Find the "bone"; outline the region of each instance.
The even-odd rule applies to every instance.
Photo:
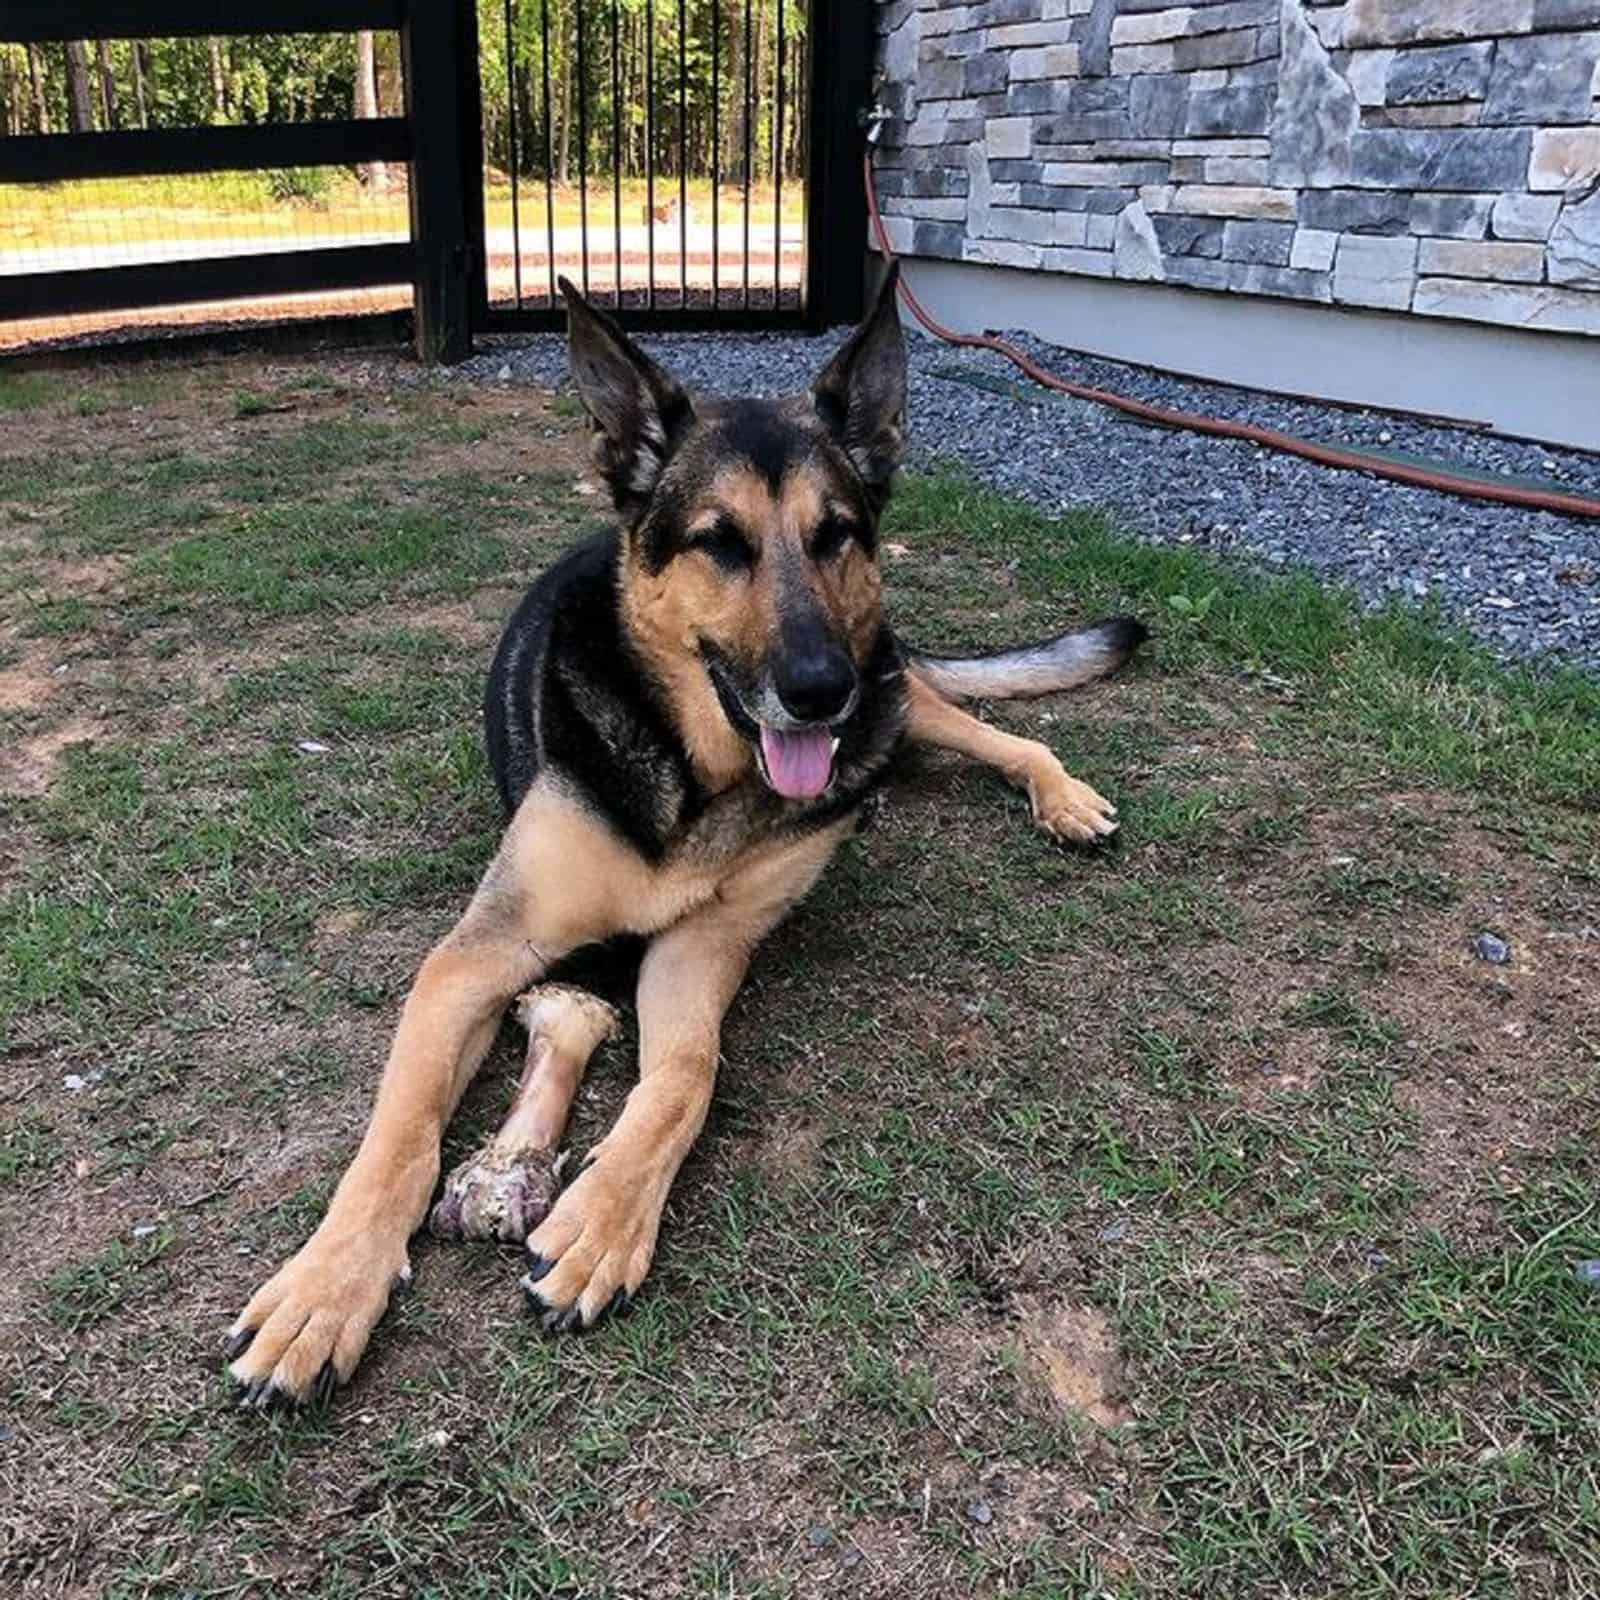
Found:
[[[524,1070],[507,1117],[492,1139],[451,1173],[430,1218],[431,1231],[445,1238],[492,1238],[520,1244],[554,1204],[563,1157],[556,1153],[593,1050],[619,1032],[620,1018],[615,1008],[582,990],[562,985],[540,985],[518,997],[513,1008],[529,1034]]]

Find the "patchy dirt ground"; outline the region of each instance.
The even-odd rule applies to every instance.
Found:
[[[367,357],[311,362],[245,358],[48,376],[0,394],[0,1570],[15,1595],[518,1594],[777,1596],[1580,1595],[1600,1588],[1594,1508],[1600,1349],[1593,1139],[1600,1046],[1600,853],[1581,698],[1472,672],[1342,611],[1238,583],[1198,618],[1167,603],[1222,579],[1174,553],[1145,553],[1090,518],[1056,529],[954,480],[907,484],[885,545],[894,613],[912,638],[956,645],[1041,633],[1092,608],[1168,618],[1139,667],[1078,697],[995,711],[1123,806],[1120,844],[1096,855],[1059,851],[1031,831],[1021,800],[954,761],[915,762],[760,962],[732,1017],[714,1116],[677,1189],[649,1289],[631,1315],[581,1341],[552,1342],[521,1316],[513,1256],[416,1244],[417,1285],[384,1322],[355,1384],[321,1415],[241,1417],[220,1381],[219,1334],[258,1280],[307,1233],[354,1144],[410,973],[468,895],[497,827],[475,707],[499,625],[532,575],[594,512],[571,407],[527,389],[453,389]],[[493,1125],[521,1060],[509,1027],[448,1141],[453,1160]],[[632,1038],[602,1051],[578,1106],[573,1148],[598,1138],[626,1095]],[[1505,941],[1504,965],[1477,953],[1480,933]]]

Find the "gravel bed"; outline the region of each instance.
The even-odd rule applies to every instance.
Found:
[[[910,338],[912,464],[958,463],[981,479],[1053,513],[1084,506],[1107,507],[1141,539],[1198,546],[1270,571],[1304,567],[1346,584],[1374,607],[1392,599],[1434,603],[1505,658],[1552,658],[1600,671],[1600,522],[1483,503],[1326,468],[1253,445],[1141,424],[1109,409],[1043,391],[992,352],[959,350],[917,334]],[[1007,336],[1062,376],[1159,404],[1258,423],[1323,443],[1340,443],[1526,480],[1600,499],[1600,455],[1529,444],[1370,410],[1353,410],[1159,374],[1065,351],[1021,333]],[[816,371],[841,336],[675,334],[643,339],[642,343],[692,388],[720,394],[781,394]],[[560,387],[568,381],[564,341],[546,335],[496,343],[454,371],[453,379]]]

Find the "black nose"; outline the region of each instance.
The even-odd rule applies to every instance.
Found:
[[[798,720],[812,722],[828,721],[836,717],[844,710],[856,690],[856,674],[852,661],[842,648],[830,641],[820,641],[807,649],[785,652],[774,664],[774,680],[778,696],[785,710]]]

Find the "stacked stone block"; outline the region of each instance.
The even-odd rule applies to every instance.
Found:
[[[1103,0],[893,0],[880,7],[883,124],[876,181],[892,245],[907,254],[1600,334],[1600,0]]]

